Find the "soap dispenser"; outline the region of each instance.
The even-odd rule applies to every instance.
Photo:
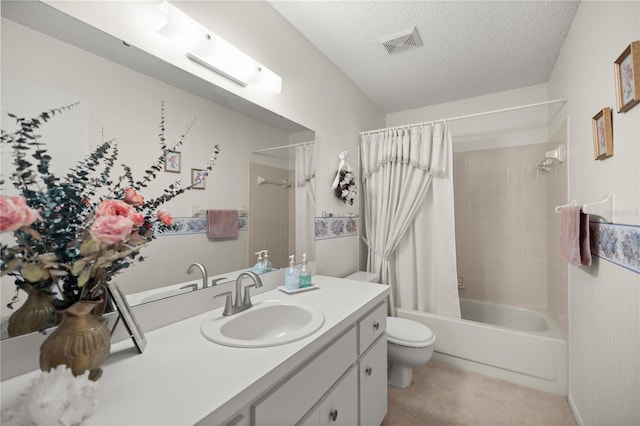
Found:
[[[312,285],[311,278],[311,272],[309,267],[307,263],[307,255],[303,253],[302,266],[300,272],[299,287],[302,288],[310,287]]]
[[[289,258],[290,262],[285,274],[285,290],[295,290],[299,288],[300,271],[295,267],[295,255],[290,255]]]
[[[274,270],[272,262],[269,260],[268,255],[268,250],[263,250],[264,255],[263,256],[264,263],[265,267],[264,270],[265,272],[269,272]]]
[[[254,266],[253,270],[256,274],[260,274],[265,272],[265,264],[264,260],[262,256],[262,251],[258,251],[260,252],[255,252],[254,254],[258,255],[257,263]]]

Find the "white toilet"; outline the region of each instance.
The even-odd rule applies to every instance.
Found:
[[[412,368],[422,365],[428,362],[432,356],[436,338],[434,333],[425,325],[408,319],[393,317],[387,317],[387,353],[389,366],[388,373],[388,383],[397,387],[404,388],[410,385],[412,381]],[[360,271],[345,277],[348,279],[379,283],[378,274]]]

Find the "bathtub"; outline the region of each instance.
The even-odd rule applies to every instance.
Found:
[[[432,359],[458,367],[518,384],[560,395],[567,395],[567,344],[554,321],[545,313],[528,309],[461,298],[460,302],[463,319],[453,319],[445,316],[401,308],[397,308],[397,316],[417,321],[426,325],[436,334],[435,352]]]

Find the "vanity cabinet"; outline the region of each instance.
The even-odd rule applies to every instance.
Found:
[[[261,398],[251,405],[251,424],[259,426],[264,425],[302,425],[306,426],[339,425],[359,425],[372,426],[381,424],[387,409],[386,304],[383,302],[356,321],[348,330],[313,357],[293,374],[270,390]]]
[[[387,350],[386,327],[387,308],[386,303],[382,303],[361,319],[358,324],[359,332],[359,356],[358,363],[359,391],[359,424],[365,426],[380,425],[387,411]]]

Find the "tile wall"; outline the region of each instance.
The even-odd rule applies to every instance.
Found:
[[[547,173],[536,169],[536,164],[542,160],[547,149],[546,143],[454,153],[454,178],[456,235],[458,274],[464,281],[465,288],[460,290],[461,297],[547,310],[548,306],[547,271],[548,264],[547,215],[548,210],[547,191]]]
[[[295,229],[294,198],[294,186],[292,185],[287,188],[274,184],[257,185],[258,175],[275,182],[290,180],[290,174],[288,170],[256,163],[250,163],[249,168],[250,195],[249,200],[249,255],[250,265],[255,264],[257,257],[252,254],[258,250],[269,249],[269,259],[275,267],[281,268],[288,266],[288,253],[293,253],[292,249],[295,239],[293,234]]]

